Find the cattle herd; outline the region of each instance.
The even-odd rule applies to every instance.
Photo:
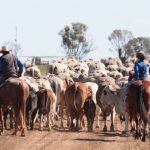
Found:
[[[77,131],[82,129],[85,125],[85,116],[87,120],[87,130],[92,133],[93,129],[93,123],[95,119],[97,129],[100,125],[100,116],[103,118],[104,122],[103,132],[109,130],[107,127],[107,118],[110,114],[111,123],[110,128],[111,131],[115,131],[114,121],[116,114],[121,120],[125,120],[125,128],[122,132],[122,134],[128,134],[128,120],[130,119],[130,124],[132,130],[135,130],[135,123],[133,118],[131,121],[130,116],[127,108],[129,103],[126,100],[126,89],[125,87],[128,82],[129,72],[131,70],[133,70],[134,62],[137,61],[133,58],[128,60],[123,64],[119,58],[110,58],[102,59],[99,61],[95,61],[91,59],[87,60],[79,61],[73,58],[70,58],[57,61],[50,62],[47,67],[47,75],[43,76],[41,75],[40,71],[36,65],[33,65],[31,61],[26,61],[24,67],[25,65],[25,72],[21,79],[25,81],[28,85],[30,90],[29,96],[26,102],[26,123],[28,128],[34,130],[34,125],[37,121],[39,124],[39,130],[43,130],[44,124],[46,124],[49,132],[54,124],[54,119],[60,120],[60,127],[64,127],[64,117],[67,118],[67,124],[68,128],[72,131]],[[7,127],[6,122],[8,113],[10,116],[10,127],[13,128],[13,109],[7,107],[7,108],[3,109],[4,121],[4,125],[6,129]],[[149,136],[149,123],[147,121],[146,136]],[[142,119],[140,116],[140,131],[143,130],[142,125]],[[140,132],[139,138],[145,141],[142,132]],[[148,104],[147,113],[150,113],[150,106]],[[150,60],[147,59],[148,68],[149,66]]]

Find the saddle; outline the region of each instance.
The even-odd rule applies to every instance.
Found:
[[[4,86],[8,81],[14,78],[18,78],[16,77],[10,77],[5,80],[0,84],[0,88]]]
[[[137,80],[135,81],[131,84],[137,87],[142,86],[143,85],[143,81],[142,83],[143,80]]]

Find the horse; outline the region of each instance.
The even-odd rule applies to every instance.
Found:
[[[146,139],[146,127],[149,123],[150,125],[150,82],[148,81],[140,80],[136,80],[130,85],[129,90],[128,97],[127,95],[128,109],[130,118],[130,122],[135,121],[136,125],[135,130],[135,139],[137,139],[141,138],[142,141],[145,141]],[[143,124],[143,129],[141,129],[141,125]]]
[[[25,112],[26,106],[26,101],[29,95],[29,88],[27,84],[22,80],[18,78],[8,78],[0,87],[0,103],[1,109],[0,107],[1,112],[0,119],[2,123],[1,133],[2,131],[3,133],[3,126],[4,122],[3,121],[3,117],[2,106],[12,106],[14,110],[15,114],[15,132],[14,130],[13,135],[17,135],[18,127],[18,126],[21,121],[21,136],[25,136],[26,124]]]

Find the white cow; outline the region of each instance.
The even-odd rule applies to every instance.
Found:
[[[114,126],[113,124],[115,116],[115,112],[120,116],[124,118],[125,117],[127,117],[124,115],[128,115],[126,113],[126,101],[125,103],[126,96],[126,92],[124,88],[118,89],[114,88],[111,86],[107,86],[103,89],[100,100],[102,107],[102,112],[104,109],[104,112],[108,108],[112,111],[112,115],[111,119],[113,119],[112,122],[111,126],[114,131]],[[104,128],[107,129],[106,122],[105,120],[105,123]],[[127,126],[125,126],[125,131],[127,130]],[[126,121],[128,121],[127,119]]]

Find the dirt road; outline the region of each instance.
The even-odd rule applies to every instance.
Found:
[[[59,122],[56,122],[54,127],[53,127],[52,131],[48,132],[46,129],[43,131],[38,131],[38,130],[37,126],[33,131],[28,131],[26,137],[20,137],[19,132],[17,136],[10,135],[14,131],[5,131],[4,135],[0,137],[0,150],[150,150],[150,138],[148,138],[146,142],[142,142],[139,140],[134,140],[134,139],[131,134],[129,137],[127,137],[122,136],[121,131],[123,128],[123,123],[122,125],[118,119],[115,122],[115,128],[116,132],[108,132],[106,133],[102,132],[102,125],[100,129],[98,129],[94,128],[94,132],[90,133],[88,133],[86,128],[83,130],[79,132],[71,132],[66,128],[59,128],[58,123]]]

